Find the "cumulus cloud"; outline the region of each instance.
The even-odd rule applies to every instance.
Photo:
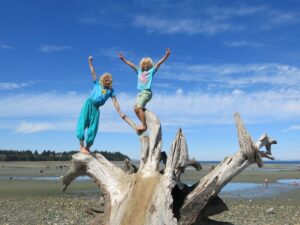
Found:
[[[199,82],[208,86],[216,86],[226,88],[239,88],[252,86],[254,89],[256,85],[265,85],[265,88],[273,88],[278,87],[282,88],[299,87],[300,83],[300,69],[299,67],[281,64],[251,64],[241,65],[235,64],[213,65],[201,65],[193,64],[174,63],[161,69],[159,79],[177,80],[189,82]],[[176,70],[176,76],[173,75]]]
[[[227,93],[211,93],[213,94],[186,91],[182,88],[172,93],[155,93],[155,98],[149,102],[148,108],[156,113],[165,127],[178,126],[191,127],[206,124],[226,124],[233,123],[233,115],[237,110],[250,123],[266,123],[283,122],[300,119],[300,91],[295,90],[269,91],[261,91],[253,93],[246,93],[238,89]],[[5,106],[0,108],[0,120],[19,121],[13,130],[19,133],[39,132],[49,130],[74,130],[81,107],[87,96],[76,94],[67,94],[45,93],[44,94],[32,95],[26,94],[7,97],[3,96],[0,97],[0,105]],[[119,117],[114,108],[112,102],[109,100],[101,109],[101,128],[102,132],[128,132],[128,127]],[[132,110],[136,96],[125,94],[120,94],[118,98],[122,111],[134,120],[138,121]]]
[[[283,121],[287,121],[290,119],[299,119],[300,107],[300,92],[296,91],[284,91],[280,92],[272,91],[263,91],[250,94],[239,91],[234,91],[233,93],[221,94],[203,94],[192,92],[181,95],[157,95],[150,103],[151,107],[163,117],[162,121],[168,121],[171,119],[180,123],[188,123],[183,125],[207,124],[214,123],[222,124],[231,123],[234,112],[238,111],[252,123]],[[288,97],[290,93],[298,97],[292,98]],[[165,106],[162,109],[161,105]]]

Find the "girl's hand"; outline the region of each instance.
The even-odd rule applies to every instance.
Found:
[[[124,55],[120,52],[117,53],[120,59],[123,60],[125,59]]]
[[[123,119],[125,119],[126,115],[122,113],[121,112],[120,117]]]
[[[91,56],[90,55],[88,59],[90,60],[88,61],[91,61],[93,60],[93,57]]]
[[[169,56],[170,54],[170,48],[166,48],[166,56]]]

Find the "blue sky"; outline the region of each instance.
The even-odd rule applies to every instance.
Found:
[[[171,143],[179,127],[183,128],[188,143],[190,156],[200,160],[220,160],[235,153],[238,148],[238,143],[233,116],[234,112],[239,112],[255,142],[263,132],[276,139],[279,143],[272,148],[275,158],[283,160],[299,159],[300,111],[300,47],[299,43],[300,31],[300,0],[274,1],[200,1],[196,0],[178,1],[159,0],[137,1],[82,0],[64,1],[55,0],[35,1],[10,0],[1,2],[0,39],[0,149],[20,149],[68,151],[78,149],[78,142],[75,136],[76,123],[79,112],[92,87],[92,81],[87,62],[89,55],[93,55],[96,72],[100,75],[107,71],[113,74],[115,91],[122,110],[136,122],[138,122],[132,110],[137,92],[136,87],[136,77],[132,70],[120,61],[115,52],[120,51],[130,60],[136,64],[145,56],[152,57],[155,62],[164,55],[166,47],[171,48],[171,56],[160,68],[153,82],[153,98],[147,107],[158,115],[162,124],[163,136],[163,150],[169,151]],[[109,100],[101,110],[100,128],[93,149],[123,152],[133,158],[139,158],[140,148],[137,136],[118,116],[111,101]]]

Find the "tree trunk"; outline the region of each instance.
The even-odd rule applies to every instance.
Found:
[[[238,113],[235,114],[239,140],[240,149],[235,155],[226,158],[212,171],[204,177],[196,184],[192,186],[188,186],[181,181],[180,177],[182,173],[187,166],[192,166],[199,170],[202,167],[195,161],[189,160],[187,145],[182,130],[179,130],[171,146],[169,154],[166,160],[161,151],[162,143],[161,125],[157,117],[151,111],[145,110],[146,120],[148,128],[147,132],[138,134],[141,144],[141,156],[139,170],[127,160],[126,164],[130,171],[127,173],[108,161],[100,153],[95,156],[78,153],[73,155],[72,166],[66,175],[62,176],[62,182],[65,186],[64,191],[71,182],[77,177],[83,175],[87,175],[93,178],[102,190],[105,203],[105,208],[104,212],[99,212],[90,209],[86,212],[95,216],[91,223],[96,224],[125,225],[174,225],[178,224],[183,225],[196,224],[207,221],[207,217],[220,213],[227,209],[226,205],[217,195],[226,184],[234,177],[251,164],[257,163],[259,167],[263,166],[261,157],[274,158],[271,154],[271,145],[277,141],[270,139],[265,133],[255,145],[247,133],[241,120]],[[160,172],[159,167],[161,159],[166,163],[165,168]],[[133,122],[126,117],[128,124],[135,130],[136,126]],[[259,151],[264,145],[268,151]]]

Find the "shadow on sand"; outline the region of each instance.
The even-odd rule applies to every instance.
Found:
[[[218,221],[209,219],[210,218],[206,218],[204,219],[199,223],[196,224],[199,225],[234,225],[234,224],[227,222]]]

